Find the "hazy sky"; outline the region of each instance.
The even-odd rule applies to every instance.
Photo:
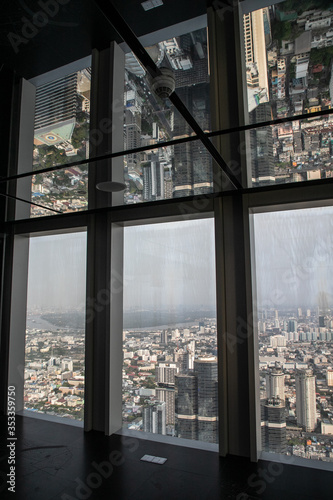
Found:
[[[133,308],[143,309],[152,308],[160,309],[175,308],[182,304],[185,308],[195,307],[215,308],[215,272],[214,237],[214,219],[202,219],[204,220],[187,221],[131,227],[125,229],[124,276],[124,310]]]
[[[152,309],[165,310],[179,307],[194,308],[215,308],[215,272],[214,227],[213,219],[199,220],[137,226],[124,228],[124,309]],[[333,306],[333,207],[254,214],[254,245],[258,303],[260,307],[283,309],[290,307]],[[65,309],[84,306],[86,289],[86,232],[32,238],[30,239],[28,307]]]
[[[214,223],[212,219],[199,220],[129,227],[124,229],[124,309],[172,309],[177,306],[215,308],[215,270],[214,247]],[[85,300],[86,258],[86,233],[80,233],[34,237],[30,239],[28,293],[28,308],[49,309],[68,309],[83,305]]]
[[[28,310],[32,308],[45,309],[65,309],[75,308],[81,305],[84,306],[86,294],[86,232],[80,232],[66,234],[35,237],[30,238],[29,262],[28,285]]]
[[[327,207],[258,214],[254,214],[256,267],[258,298],[259,306],[279,308],[283,309],[292,306],[300,307],[305,306],[314,307],[318,305],[322,307],[327,301],[329,306],[333,306],[333,207]]]

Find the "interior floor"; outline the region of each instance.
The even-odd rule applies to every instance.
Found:
[[[253,463],[247,459],[231,456],[222,458],[216,453],[117,435],[106,437],[100,432],[84,432],[81,428],[25,417],[16,416],[16,489],[14,494],[8,490],[8,457],[10,450],[8,446],[7,417],[0,417],[0,499],[9,498],[32,500],[115,499],[145,500],[156,499],[234,499],[238,500],[259,499],[279,500],[296,499],[323,500],[332,498],[332,472],[264,461]],[[163,465],[140,460],[145,454],[167,458]]]

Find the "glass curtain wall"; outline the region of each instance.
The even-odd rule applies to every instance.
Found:
[[[89,133],[90,111],[91,67],[81,70],[37,87],[35,113],[33,159],[32,170],[36,171],[32,178],[31,191],[31,198],[35,203],[64,212],[70,212],[83,210],[87,208],[88,198],[88,165],[82,165],[47,173],[38,173],[38,170],[89,158]],[[48,211],[32,205],[31,210],[31,217],[37,217],[43,215],[50,215]]]
[[[29,255],[27,309],[25,346],[24,391],[24,408],[30,411],[83,421],[85,368],[85,312],[86,282],[86,232],[71,233],[31,237]]]
[[[299,115],[309,115],[308,119],[290,121],[265,128],[254,129],[248,133],[251,152],[248,156],[248,167],[251,171],[252,185],[257,186],[330,178],[333,174],[332,139],[333,126],[332,115],[311,117],[311,114],[332,109],[332,69],[333,33],[331,22],[333,12],[331,1],[311,1],[304,3],[291,0],[271,4],[267,1],[267,6],[257,10],[244,13],[242,21],[243,69],[247,93],[247,109],[248,123],[253,124],[278,119],[287,119]]]
[[[324,207],[253,214],[256,288],[255,292],[259,354],[261,429],[261,443],[263,451],[333,463],[333,287],[333,266],[331,257],[333,244],[332,207]]]
[[[123,344],[124,357],[123,372],[123,426],[132,430],[214,443],[218,443],[217,378],[217,351],[214,244],[214,219],[203,219],[128,227],[124,228],[124,321]]]

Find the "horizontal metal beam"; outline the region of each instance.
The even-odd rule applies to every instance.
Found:
[[[99,161],[100,161],[142,152],[186,143],[201,140],[197,134],[195,134],[188,137],[183,137],[155,144],[114,152],[108,152],[103,155],[75,161],[42,169],[34,170],[11,176],[0,178],[0,184],[14,180],[31,176],[33,175],[47,173],[55,171],[62,170],[77,166],[81,166],[86,164],[94,167],[97,165],[90,165]],[[333,114],[333,109],[309,113],[285,118],[281,118],[267,121],[250,124],[204,133],[207,138],[213,137],[257,129],[300,120],[316,118]]]

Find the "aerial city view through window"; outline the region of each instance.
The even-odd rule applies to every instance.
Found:
[[[254,215],[254,239],[255,243],[257,294],[259,358],[262,450],[333,463],[333,293],[332,286],[333,268],[331,259],[333,239],[332,217],[333,213],[332,207],[326,207]]]
[[[212,219],[203,219],[125,228],[124,269],[123,393],[123,424],[127,429],[218,444],[218,399],[216,314],[215,297],[214,224]]]
[[[256,123],[320,111],[332,109],[333,89],[332,65],[333,61],[333,7],[330,1],[315,1],[299,2],[295,0],[289,0],[243,15],[244,56],[247,87],[249,122]],[[331,114],[321,117],[298,120],[250,131],[251,153],[248,158],[251,168],[253,185],[305,181],[333,177],[333,119]]]

